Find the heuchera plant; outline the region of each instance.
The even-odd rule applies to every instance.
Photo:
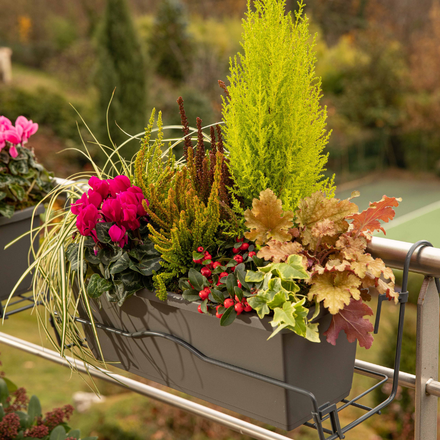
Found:
[[[10,218],[16,210],[20,210],[34,205],[40,201],[51,191],[52,187],[51,178],[53,174],[46,171],[43,166],[37,163],[33,150],[29,149],[24,146],[32,135],[38,130],[38,124],[34,123],[23,116],[19,116],[16,121],[14,126],[10,120],[4,116],[0,116],[0,215]]]
[[[79,243],[71,243],[67,249],[67,257],[71,265],[71,269],[87,275],[87,292],[90,297],[97,298],[107,291],[108,300],[122,304],[125,299],[138,290],[144,287],[151,287],[151,275],[160,268],[160,255],[155,249],[148,237],[148,218],[142,202],[148,203],[139,187],[131,185],[129,178],[123,175],[118,175],[114,179],[102,180],[96,177],[91,177],[88,183],[91,188],[78,200],[72,204],[71,211],[76,217],[76,225],[79,233],[87,238],[81,253]]]

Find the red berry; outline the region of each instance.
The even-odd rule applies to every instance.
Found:
[[[238,296],[236,294],[235,296],[235,300],[236,302],[240,302],[240,300]]]
[[[216,317],[220,319],[223,315],[223,313],[220,314],[219,312],[216,312]]]
[[[200,253],[204,252],[204,248],[201,246],[200,246],[197,248],[197,252]]]
[[[204,313],[201,308],[201,305],[199,305],[198,308],[198,312],[200,313]]]
[[[235,272],[235,266],[230,268],[231,272]]]
[[[239,302],[237,303],[236,303],[234,307],[236,312],[237,312],[238,315],[242,313],[244,309],[243,305]]]
[[[232,299],[228,298],[224,301],[224,304],[223,304],[225,308],[228,308],[234,305],[234,301]]]
[[[207,290],[205,289],[199,292],[199,297],[203,300],[207,299],[208,298],[210,293],[209,289]]]
[[[245,303],[244,310],[245,312],[249,312],[253,310],[251,306],[247,303]]]
[[[240,249],[241,251],[245,251],[249,248],[249,244],[247,243],[242,243],[241,247],[240,245]]]
[[[244,239],[242,238],[238,238],[237,236],[236,240],[237,244],[239,242],[243,242]]]
[[[233,253],[236,254],[240,252],[240,248],[235,248],[234,246],[233,251]]]
[[[238,280],[237,279],[237,284],[240,289],[242,288],[242,285],[240,281]]]
[[[212,256],[208,253],[207,255],[205,252],[205,255],[203,259],[204,261],[209,260],[213,259],[212,258]]]
[[[218,309],[223,306],[220,304],[216,306],[216,310],[218,313]]]
[[[220,272],[219,279],[219,280],[224,277],[227,277],[228,275],[228,273],[226,272],[222,272],[221,274]]]
[[[256,255],[256,253],[252,251],[253,252],[249,252],[248,256],[250,257],[248,258],[251,258]]]
[[[205,277],[207,278],[211,276],[212,273],[211,270],[206,267],[203,267],[201,270],[201,274]]]
[[[214,269],[222,265],[221,264],[221,263],[217,261],[213,263],[213,267]]]
[[[197,259],[193,259],[193,262],[197,264],[201,264],[202,262],[202,260],[201,259],[195,260]]]
[[[243,262],[243,257],[240,255],[236,255],[233,259],[239,264]]]

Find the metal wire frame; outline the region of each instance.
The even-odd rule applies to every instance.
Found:
[[[2,303],[0,301],[0,319],[7,319],[11,316],[18,313],[28,310],[32,308],[36,305],[40,305],[41,302],[36,303],[33,296],[31,291],[26,293],[20,294],[15,296],[13,301],[8,304],[8,310],[5,314]],[[26,305],[19,307],[13,308],[21,303],[27,303]]]

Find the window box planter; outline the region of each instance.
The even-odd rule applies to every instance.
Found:
[[[209,357],[280,380],[312,392],[320,405],[328,402],[336,403],[348,395],[352,384],[356,347],[356,343],[349,343],[345,335],[341,335],[336,346],[326,343],[316,344],[299,337],[290,331],[284,331],[267,341],[272,331],[269,318],[260,320],[255,313],[239,317],[229,327],[220,327],[218,319],[213,316],[198,313],[197,304],[187,302],[181,295],[169,293],[167,302],[158,301],[153,292],[143,290],[127,300],[121,308],[101,297],[102,308],[95,307],[94,314],[96,321],[106,326],[130,332],[149,330],[168,333],[184,340]],[[98,333],[104,357],[107,362],[120,362],[115,365],[130,372],[274,426],[287,430],[293,429],[311,418],[312,405],[309,399],[297,393],[204,362],[184,348],[172,341],[156,337],[129,338],[100,329]],[[87,342],[97,358],[98,349],[90,326],[84,325]],[[331,318],[330,313],[319,318],[321,334],[328,328]],[[87,320],[87,316],[80,308],[80,315]]]
[[[0,217],[0,277],[1,281],[0,292],[0,300],[4,300],[8,298],[15,285],[28,267],[29,262],[28,260],[30,243],[28,238],[22,239],[12,245],[12,246],[5,250],[4,247],[13,240],[23,234],[29,231],[31,227],[33,212],[36,219],[40,213],[44,213],[44,207],[39,205],[34,214],[35,207],[30,207],[20,211],[15,212],[12,218]],[[24,293],[31,290],[32,275],[28,275],[23,281],[15,293],[16,295]],[[34,249],[38,251],[38,243],[34,242]]]

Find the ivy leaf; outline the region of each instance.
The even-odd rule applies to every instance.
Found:
[[[99,274],[95,273],[90,277],[89,283],[87,287],[87,294],[92,298],[97,298],[103,294],[104,292],[109,291],[113,288],[113,283],[103,278]]]
[[[308,245],[310,249],[314,250],[318,242],[327,242],[326,237],[316,237],[312,232],[313,228],[319,223],[327,219],[332,221],[336,235],[341,234],[346,232],[349,226],[346,220],[347,216],[358,212],[358,206],[350,201],[350,199],[342,200],[334,198],[328,199],[322,192],[318,191],[303,200],[299,203],[297,215],[297,220],[301,228],[303,228],[301,233],[303,245]]]
[[[321,274],[315,274],[312,279],[312,284],[308,296],[309,300],[312,300],[316,296],[318,302],[324,301],[324,307],[328,308],[331,314],[335,315],[337,313],[346,306],[350,305],[350,300],[353,298],[357,300],[360,299],[360,294],[359,287],[361,284],[361,280],[355,275],[349,272],[339,272],[328,272]]]
[[[361,233],[367,232],[367,238],[372,232],[380,230],[385,234],[386,233],[379,221],[387,222],[393,219],[395,215],[393,207],[397,207],[402,200],[401,198],[387,197],[385,194],[379,202],[370,203],[369,208],[358,214],[353,214],[347,218],[353,220],[351,234],[353,235],[357,235]]]
[[[308,313],[308,309],[304,307],[305,298],[304,298],[296,303],[292,303],[288,301],[284,303],[282,309],[280,306],[274,310],[274,319],[270,323],[273,327],[277,327],[268,339],[272,338],[274,336],[280,331],[285,328],[288,328],[300,336],[306,336],[306,318]]]
[[[292,219],[294,218],[294,213],[290,211],[284,212],[282,208],[282,202],[269,188],[260,193],[260,198],[253,200],[253,209],[245,211],[244,216],[246,220],[245,225],[251,230],[243,235],[248,239],[255,242],[258,246],[266,243],[271,239],[282,241],[287,241],[292,238],[288,231],[293,225]]]
[[[248,304],[256,311],[260,319],[261,319],[266,315],[270,313],[270,310],[267,304],[269,299],[268,299],[266,294],[264,293],[266,292],[260,292],[256,295],[252,296],[247,299]]]
[[[258,257],[268,261],[279,262],[277,263],[286,261],[289,256],[293,254],[299,254],[303,249],[302,245],[298,242],[282,242],[274,240],[270,240],[266,246],[262,247],[258,253]]]
[[[329,328],[324,334],[331,345],[336,345],[336,340],[341,330],[344,330],[347,336],[348,342],[353,342],[357,339],[361,347],[370,348],[374,339],[370,333],[373,331],[373,325],[368,319],[362,318],[366,315],[373,315],[371,308],[360,300],[351,299],[350,304],[333,316],[333,318]]]
[[[312,323],[308,322],[306,326],[306,333],[305,338],[311,342],[320,343],[321,341],[319,336],[319,332],[318,328],[319,324],[317,323]]]
[[[246,273],[245,281],[248,282],[257,283],[263,281],[265,273],[259,271],[257,272],[249,270]]]

